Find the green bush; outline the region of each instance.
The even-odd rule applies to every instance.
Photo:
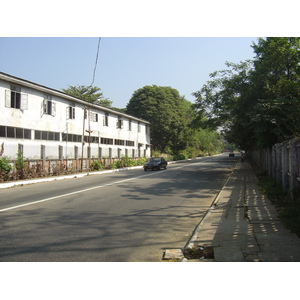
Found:
[[[17,154],[17,159],[15,163],[15,166],[18,171],[23,170],[25,165],[25,164],[22,153],[19,150]]]
[[[300,238],[300,203],[299,198],[296,202],[290,203],[283,208],[280,209],[283,210],[279,213],[279,217],[286,226],[289,229],[294,233],[296,233]]]
[[[278,185],[275,179],[270,177],[264,176],[265,177],[260,177],[259,184],[260,192],[263,194],[267,195],[267,197],[271,200],[279,199],[279,198],[283,199],[286,198],[286,193],[280,185]]]
[[[4,157],[0,158],[0,170],[1,170],[6,174],[8,174],[12,168],[12,167],[9,163],[9,159],[8,161],[7,157]]]
[[[126,157],[122,157],[120,161],[121,161],[122,168],[123,167],[131,167],[136,165],[135,159],[134,161],[133,159],[128,157],[129,156],[124,156]]]
[[[102,162],[97,161],[93,161],[90,166],[91,170],[94,171],[102,170],[103,168],[102,164],[100,163]]]
[[[174,162],[175,161],[180,160],[184,160],[188,158],[185,154],[178,154],[174,156],[173,157]]]
[[[140,158],[136,160],[133,159],[126,156],[120,159],[113,162],[110,167],[112,168],[110,169],[116,169],[130,167],[143,165],[146,161],[147,163],[147,158]]]
[[[148,159],[143,157],[142,157],[138,159],[136,163],[137,166],[141,166],[146,163]]]

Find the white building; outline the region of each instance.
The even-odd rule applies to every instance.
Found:
[[[22,151],[24,159],[70,159],[91,158],[119,158],[125,156],[134,158],[141,157],[150,157],[150,123],[144,120],[94,104],[76,98],[59,91],[22,79],[0,72],[0,153],[2,144],[4,148],[3,155],[15,160],[18,151]],[[81,143],[83,134],[85,143]],[[86,111],[86,116],[84,119],[84,111]]]

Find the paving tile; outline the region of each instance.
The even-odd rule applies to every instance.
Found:
[[[276,244],[278,245],[271,244],[273,245],[264,245],[260,246],[262,251],[262,260],[266,262],[300,262],[300,250],[299,246],[295,245],[288,245],[284,244],[282,245]]]
[[[211,210],[203,222],[194,241],[204,246],[212,246],[214,250],[215,262],[230,262],[289,261],[300,261],[300,239],[285,228],[278,218],[278,214],[275,207],[268,198],[260,194],[259,188],[257,184],[258,180],[254,174],[251,166],[247,163],[237,165],[225,188],[221,191],[215,209]]]
[[[183,259],[184,257],[183,253],[181,249],[166,249],[165,252],[164,259],[166,260],[179,259]]]
[[[227,247],[223,247],[221,246],[219,247],[215,247],[214,250],[214,255],[215,261],[220,262],[241,262],[245,261],[243,252],[242,251],[240,248],[234,248],[231,246]]]

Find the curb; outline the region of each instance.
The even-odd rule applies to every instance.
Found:
[[[13,187],[26,185],[44,182],[47,182],[59,180],[77,178],[81,178],[86,176],[99,175],[105,174],[118,172],[127,170],[134,169],[142,168],[142,166],[137,166],[133,167],[129,167],[118,169],[109,170],[103,171],[91,172],[81,173],[77,173],[75,174],[62,176],[48,177],[40,179],[27,180],[10,182],[6,183],[1,183],[0,185],[0,189],[10,188]]]
[[[18,181],[9,182],[5,183],[0,183],[0,189],[12,188],[13,187],[26,185],[38,183],[47,182],[58,180],[77,178],[81,178],[86,176],[99,175],[118,172],[123,171],[134,169],[143,168],[143,166],[136,166],[132,167],[129,167],[117,169],[108,170],[104,171],[91,172],[81,173],[77,173],[70,175],[50,177],[48,177],[37,179]],[[171,161],[167,164],[171,164],[184,161],[193,160],[191,159],[185,159],[187,160]],[[200,157],[198,158],[194,158],[196,159],[200,159]],[[218,155],[220,154],[215,154]]]
[[[192,235],[192,236],[184,248],[191,248],[193,247],[195,243],[194,241],[196,238],[200,230],[202,225],[207,217],[208,217],[212,210],[214,210],[214,209],[218,202],[221,194],[224,189],[227,185],[233,173],[237,166],[238,162],[237,162],[230,173],[225,183],[222,188],[218,193],[209,209],[206,212],[204,216],[201,220],[200,222],[195,229]]]

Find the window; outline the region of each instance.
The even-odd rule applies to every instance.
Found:
[[[71,106],[67,107],[67,119],[75,119],[75,107]]]
[[[22,139],[24,135],[24,131],[23,128],[16,128],[16,138],[21,139]]]
[[[80,135],[74,134],[70,134],[62,133],[62,141],[75,142],[81,143],[82,141],[82,136]]]
[[[125,145],[125,141],[124,140],[116,139],[115,140],[115,145]]]
[[[28,94],[21,93],[21,88],[19,87],[13,86],[12,85],[10,90],[5,90],[5,106],[8,107],[17,109],[26,110],[28,109]]]
[[[98,143],[99,141],[99,137],[91,136],[84,136],[84,141],[88,143]]]
[[[33,137],[37,140],[44,140],[59,141],[60,139],[60,133],[58,132],[43,131],[35,130],[35,137]]]
[[[132,129],[132,122],[133,121],[129,120],[128,125],[128,131],[131,131]]]
[[[11,107],[14,108],[18,108],[18,110],[21,106],[21,88],[15,87],[11,87]]]
[[[141,132],[141,125],[139,121],[138,124],[138,132]]]
[[[11,138],[24,139],[31,139],[31,130],[22,128],[5,126],[0,126],[0,136],[3,137]]]
[[[122,129],[123,127],[123,121],[121,117],[118,117],[117,123],[116,126],[118,129]]]
[[[98,114],[96,113],[90,112],[90,119],[94,122],[98,122]]]
[[[0,126],[0,137],[6,137],[6,126]]]
[[[55,116],[56,114],[56,104],[53,100],[52,102],[52,96],[48,95],[44,95],[44,99],[42,104],[43,114],[52,115],[50,116]]]
[[[107,138],[101,138],[101,144],[108,144],[113,145],[113,139]]]
[[[108,113],[104,113],[106,114],[103,116],[103,126],[108,126],[108,118],[109,114]]]
[[[134,146],[134,141],[131,141],[127,140],[126,142],[126,146]]]

